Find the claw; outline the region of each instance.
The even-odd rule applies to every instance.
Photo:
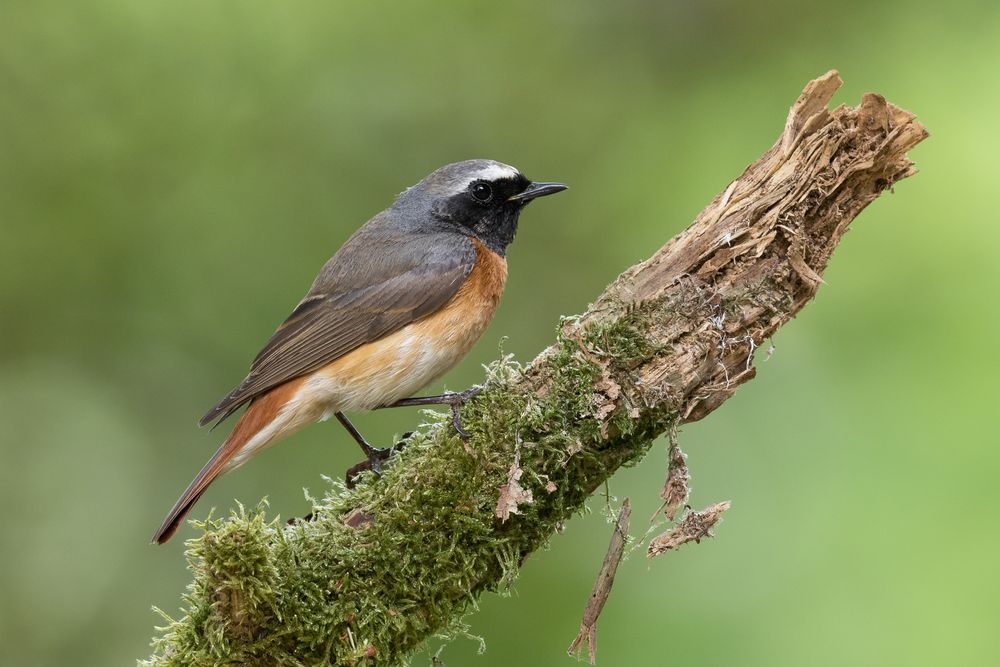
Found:
[[[444,395],[444,403],[450,406],[452,417],[452,425],[462,440],[469,440],[470,434],[462,428],[461,409],[465,402],[466,402],[483,391],[483,386],[479,385],[475,385],[461,392],[453,393],[449,392]]]
[[[377,476],[381,476],[383,469],[383,465],[395,453],[404,447],[408,438],[412,435],[412,432],[406,432],[401,441],[391,447],[377,448],[368,445],[362,446],[368,458],[352,466],[345,472],[345,481],[347,488],[352,489],[356,486],[361,474],[365,471],[371,471]]]
[[[469,437],[469,433],[463,429],[461,419],[461,406],[458,404],[451,404],[452,422],[454,428],[462,440],[467,440]]]

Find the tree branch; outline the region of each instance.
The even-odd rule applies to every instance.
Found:
[[[459,631],[462,618],[482,592],[508,588],[525,558],[550,538],[559,524],[581,509],[589,495],[623,465],[639,460],[655,437],[674,426],[706,417],[755,374],[754,351],[814,296],[829,258],[854,217],[883,191],[916,171],[905,154],[927,135],[914,116],[869,93],[858,107],[826,108],[841,79],[832,71],[809,84],[791,110],[779,140],[707,206],[692,225],[647,260],[623,272],[582,316],[564,319],[556,341],[524,369],[506,358],[490,367],[488,388],[463,408],[463,422],[472,437],[463,444],[446,419],[420,428],[382,478],[368,478],[351,491],[338,484],[314,505],[313,520],[286,526],[265,522],[260,511],[206,524],[206,534],[190,542],[188,555],[195,577],[188,594],[186,616],[163,627],[149,665],[229,664],[272,665],[395,665],[406,659],[429,635]]]

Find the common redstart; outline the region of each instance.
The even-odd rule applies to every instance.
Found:
[[[372,447],[343,414],[348,411],[408,405],[451,404],[456,428],[462,432],[456,407],[468,393],[406,398],[445,373],[466,355],[494,315],[507,277],[506,250],[514,238],[522,209],[533,199],[565,190],[566,184],[530,181],[514,167],[490,160],[471,160],[443,166],[400,194],[392,205],[360,227],[323,267],[308,292],[257,355],[246,378],[201,418],[199,425],[222,421],[248,403],[229,436],[176,502],[152,538],[162,545],[174,534],[183,518],[217,476],[235,469],[267,447],[311,423],[336,416],[368,457],[364,467],[378,471],[392,449]]]

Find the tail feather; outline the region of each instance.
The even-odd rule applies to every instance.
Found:
[[[232,436],[220,448],[204,467],[190,484],[171,509],[154,535],[152,541],[158,544],[164,544],[175,534],[183,519],[207,489],[210,484],[221,474],[226,462],[237,452],[229,447]]]
[[[159,545],[167,542],[176,532],[182,520],[216,478],[241,464],[248,455],[238,456],[247,444],[276,418],[304,381],[297,379],[276,388],[267,394],[253,400],[250,405],[237,422],[228,438],[205,465],[174,505],[151,540]],[[252,443],[251,454],[289,434],[293,428],[285,428],[282,432],[269,435],[266,443]]]

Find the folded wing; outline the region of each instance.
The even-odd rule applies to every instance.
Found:
[[[476,252],[470,239],[460,234],[446,232],[417,234],[396,228],[391,221],[377,217],[360,229],[326,265],[305,297],[257,355],[246,378],[199,421],[200,425],[223,420],[249,401],[288,381],[322,367],[362,345],[379,339],[439,309],[456,293],[475,264]]]

